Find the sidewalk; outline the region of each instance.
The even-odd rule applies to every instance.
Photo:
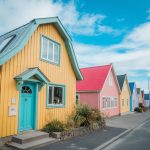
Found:
[[[142,123],[149,118],[150,118],[150,111],[148,110],[147,112],[141,113],[134,113],[134,112],[130,114],[119,116],[111,118],[106,120],[106,125],[112,127],[116,127],[128,129],[132,129],[136,127],[137,126]]]

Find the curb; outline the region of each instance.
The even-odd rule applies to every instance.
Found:
[[[134,130],[142,126],[147,123],[150,119],[150,117],[148,118],[145,120],[144,120],[142,124],[138,125],[131,129],[128,129],[120,134],[116,136],[110,140],[102,144],[94,149],[92,150],[101,150],[105,148],[116,141],[120,138]]]
[[[106,142],[98,147],[92,150],[101,150],[111,144],[117,140],[121,137],[130,132],[131,132],[132,129],[129,129],[125,131],[117,136],[116,136],[110,140]]]

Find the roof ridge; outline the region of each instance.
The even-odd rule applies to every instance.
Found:
[[[95,68],[100,67],[111,66],[111,64],[107,64],[109,65],[96,66],[93,66],[80,68],[81,69],[82,69]]]

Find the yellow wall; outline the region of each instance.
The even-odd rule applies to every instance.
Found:
[[[38,94],[38,121],[37,126],[39,130],[49,121],[55,118],[57,118],[63,121],[67,121],[67,116],[71,113],[75,105],[76,85],[76,78],[70,62],[64,42],[62,38],[59,34],[54,25],[40,25],[37,29],[32,36],[26,45],[18,54],[13,57],[3,65],[1,70],[2,72],[1,80],[1,84],[0,111],[0,137],[2,137],[17,134],[18,132],[18,111],[19,95],[19,91],[16,90],[16,82],[13,78],[23,72],[28,68],[33,67],[39,67],[42,72],[48,77],[50,81],[54,83],[65,84],[66,86],[66,108],[46,108],[46,84]],[[46,62],[40,60],[40,35],[42,34],[49,37],[61,44],[61,61],[60,66],[50,64]],[[16,98],[17,116],[8,117],[8,108],[11,104],[11,99]]]
[[[128,84],[128,80],[126,79],[123,86],[122,91],[120,95],[120,113],[125,113],[130,111],[130,90]],[[124,100],[124,106],[122,102],[122,101]]]

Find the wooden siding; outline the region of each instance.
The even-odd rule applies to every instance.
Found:
[[[0,109],[0,116],[1,120],[0,127],[0,137],[3,137],[16,134],[18,133],[18,113],[19,95],[19,91],[16,90],[16,82],[13,78],[24,71],[28,68],[33,67],[39,67],[42,72],[47,76],[52,83],[65,84],[66,86],[66,108],[46,108],[46,84],[38,94],[38,101],[37,128],[40,129],[48,122],[53,119],[59,118],[59,120],[66,121],[68,116],[72,111],[75,105],[76,85],[76,78],[70,62],[64,41],[57,30],[54,25],[50,25],[40,25],[29,40],[25,47],[17,54],[8,61],[2,66],[1,86]],[[40,35],[45,35],[58,42],[61,46],[61,57],[60,66],[51,64],[40,60]],[[15,97],[16,101],[17,114],[16,116],[8,117],[8,109],[11,104],[11,99]]]
[[[126,113],[130,111],[130,93],[128,85],[128,81],[126,80],[125,80],[122,91],[120,95],[120,113]],[[122,106],[122,100],[124,100],[124,106]],[[125,90],[124,88],[125,85]]]
[[[106,116],[108,117],[115,116],[119,115],[119,91],[115,80],[115,76],[112,70],[112,68],[108,75],[103,87],[103,89],[100,94],[100,109],[105,115]],[[117,107],[113,108],[103,108],[103,97],[112,97],[110,98],[116,97],[117,99]],[[112,78],[112,86],[109,86],[109,79],[110,75]]]

